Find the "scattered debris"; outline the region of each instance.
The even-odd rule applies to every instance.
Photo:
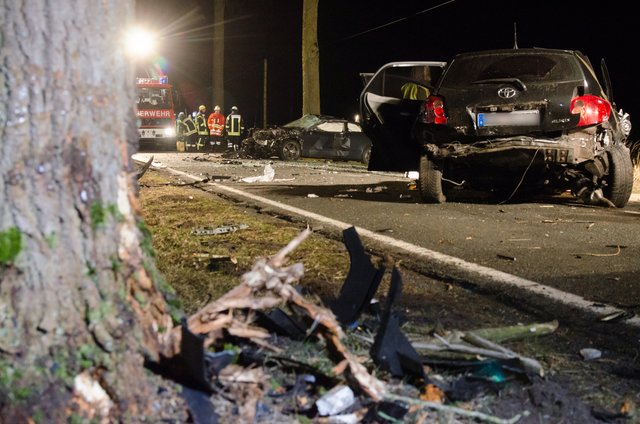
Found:
[[[242,178],[240,181],[243,182],[253,183],[254,182],[272,182],[274,178],[275,174],[275,170],[273,168],[270,164],[266,164],[263,171],[263,175],[259,176]]]
[[[599,319],[599,321],[604,322],[620,322],[618,321],[629,319],[635,316],[636,315],[632,312],[622,311],[619,311],[612,313],[604,316]]]
[[[226,225],[214,228],[210,227],[201,227],[195,228],[191,231],[191,235],[201,236],[204,235],[212,235],[225,234],[236,231],[241,230],[247,229],[249,225],[243,224],[237,225]]]
[[[345,385],[338,385],[331,389],[316,401],[316,405],[320,416],[336,415],[344,411],[355,403],[355,397],[351,388]]]
[[[621,253],[621,249],[627,246],[613,245],[608,245],[605,247],[615,248],[618,250],[614,253],[574,253],[574,254],[577,258],[581,258],[582,256],[603,257],[610,257],[617,256]]]
[[[383,311],[373,298],[386,271],[385,266],[376,266],[364,249],[355,228],[343,230],[343,238],[351,259],[351,266],[342,288],[329,309],[312,302],[313,298],[292,285],[304,275],[301,263],[284,266],[288,256],[311,232],[306,229],[273,257],[257,261],[251,270],[243,275],[240,284],[163,334],[160,361],[147,364],[148,368],[183,385],[183,396],[197,422],[215,422],[226,413],[243,422],[255,422],[257,416],[270,408],[266,402],[271,398],[284,414],[287,410],[320,423],[411,422],[429,410],[451,417],[458,416],[493,423],[514,423],[527,414],[526,410],[508,420],[447,404],[465,397],[469,400],[484,388],[502,387],[513,377],[544,376],[542,366],[534,359],[522,356],[498,344],[503,341],[549,334],[557,328],[557,322],[470,331],[440,331],[427,337],[406,336],[402,330],[402,317],[393,310],[402,292],[402,277],[394,265]],[[424,365],[434,361],[457,368],[462,364],[474,363],[473,369],[452,383],[430,377]],[[366,360],[367,349],[372,360]]]
[[[151,156],[149,159],[142,167],[138,172],[136,178],[139,181],[149,168],[153,162],[154,156]]]
[[[378,186],[374,187],[367,187],[365,190],[366,193],[380,193],[387,190],[388,188],[385,186]]]
[[[310,193],[305,197],[310,198],[318,198],[319,196],[315,194],[311,193]]]
[[[602,354],[600,350],[592,348],[584,348],[580,350],[580,354],[584,360],[589,361],[589,360],[593,360],[601,358]]]
[[[514,261],[515,262],[517,258],[514,256],[499,254],[496,255],[496,256],[501,259],[512,261]]]

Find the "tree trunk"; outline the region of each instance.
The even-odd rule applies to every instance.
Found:
[[[215,105],[219,105],[224,111],[224,53],[225,49],[224,36],[224,24],[225,0],[214,0],[214,13],[213,20],[214,24],[213,33],[213,75],[212,88],[213,86],[212,106],[211,111]]]
[[[304,0],[303,5],[302,34],[302,73],[303,101],[302,114],[320,114],[320,94],[319,71],[319,52],[317,36],[318,4],[319,0]]]
[[[133,63],[126,60],[122,44],[122,30],[133,21],[134,0],[112,0],[108,2],[73,0],[2,0],[0,7],[0,209],[0,422],[64,422],[77,418],[113,418],[126,421],[126,417],[152,416],[150,396],[157,394],[143,366],[143,356],[157,359],[158,328],[171,326],[162,295],[151,282],[150,273],[156,269],[150,254],[138,213],[135,176],[129,160],[137,142],[134,113]],[[81,381],[99,384],[105,397],[99,404],[83,396]]]

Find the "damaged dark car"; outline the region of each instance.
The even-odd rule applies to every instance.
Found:
[[[268,158],[276,156],[282,160],[289,161],[297,160],[301,157],[348,161],[357,161],[368,164],[371,152],[371,141],[363,131],[359,124],[341,118],[323,115],[307,114],[282,126],[267,129],[253,128],[249,131],[249,135],[242,143],[242,152],[248,156],[256,158]]]
[[[630,199],[633,182],[633,167],[627,141],[631,128],[629,116],[613,102],[608,72],[603,60],[601,66],[603,85],[598,79],[589,59],[579,51],[535,48],[490,50],[457,54],[447,65],[442,62],[396,62],[385,65],[373,76],[362,92],[360,102],[363,129],[374,143],[369,169],[388,171],[418,171],[418,186],[423,202],[445,203],[448,190],[467,187],[513,196],[516,192],[529,193],[571,194],[588,204],[624,207]],[[406,84],[418,85],[422,97],[407,96]],[[420,69],[430,68],[431,82],[421,77]],[[441,72],[434,77],[434,69]]]

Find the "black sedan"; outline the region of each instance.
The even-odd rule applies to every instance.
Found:
[[[242,143],[242,150],[244,154],[256,158],[267,158],[276,156],[283,160],[297,160],[301,157],[316,158],[335,160],[358,161],[368,164],[371,152],[371,140],[363,133],[359,124],[340,118],[322,115],[307,114],[282,126],[265,129],[254,128],[249,131],[249,135]]]

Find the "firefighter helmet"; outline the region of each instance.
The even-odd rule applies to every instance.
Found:
[[[181,120],[183,120],[185,116],[185,113],[184,112],[180,112],[178,115],[178,119]]]
[[[206,106],[204,105],[200,105],[199,107],[199,111],[203,111],[206,110]]]
[[[232,106],[231,111],[233,112],[237,112],[238,110],[238,108],[236,106]]]

